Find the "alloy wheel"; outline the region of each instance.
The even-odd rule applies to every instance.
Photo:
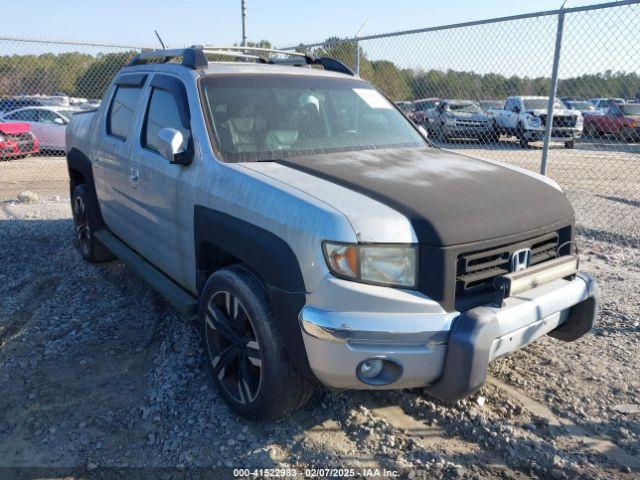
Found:
[[[232,399],[240,404],[245,404],[253,402],[257,396],[260,389],[262,376],[262,355],[257,337],[250,317],[239,299],[232,293],[228,291],[218,291],[212,295],[207,306],[205,329],[205,335],[207,352],[213,368],[214,376],[225,391]]]
[[[73,210],[76,233],[78,243],[83,254],[88,255],[90,251],[90,230],[86,208],[84,201],[81,196],[75,196],[73,204]]]

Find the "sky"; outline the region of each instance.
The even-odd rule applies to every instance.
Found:
[[[158,45],[153,31],[158,30],[168,46],[183,46],[193,44],[233,44],[241,39],[240,0],[100,0],[30,0],[26,6],[20,2],[2,0],[3,19],[24,19],[24,21],[2,22],[1,35],[50,39],[63,39],[138,45]],[[562,0],[485,0],[481,1],[463,0],[324,0],[320,1],[288,0],[247,0],[248,14],[248,36],[251,41],[266,39],[278,46],[287,46],[298,43],[320,41],[331,35],[353,36],[365,20],[370,19],[362,35],[440,25],[559,8]],[[595,0],[585,1],[569,0],[568,6],[602,3]]]
[[[92,0],[29,0],[26,9],[20,2],[1,0],[3,19],[26,19],[21,21],[3,22],[0,35],[50,40],[67,40],[144,47],[160,47],[153,30],[158,30],[167,47],[182,47],[195,44],[228,45],[241,42],[241,0]],[[561,6],[561,0],[438,0],[306,0],[247,0],[249,41],[269,40],[275,47],[286,47],[322,41],[329,37],[353,37],[364,22],[368,21],[360,36],[437,26],[556,9]],[[549,78],[553,59],[557,19],[554,15],[529,19],[359,42],[364,53],[370,60],[390,60],[399,67],[421,70],[456,70]],[[636,5],[567,15],[560,78],[610,71],[640,71],[639,56],[630,52],[637,49],[637,24],[640,18],[640,3]],[[5,41],[0,40],[0,54],[35,54],[77,51],[93,54],[122,51],[108,48]],[[606,3],[601,0],[568,0],[567,7]]]

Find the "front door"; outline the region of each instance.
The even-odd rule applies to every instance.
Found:
[[[188,172],[189,166],[172,163],[160,154],[158,133],[163,128],[172,128],[181,132],[183,136],[183,147],[192,156],[193,144],[191,137],[189,108],[186,99],[186,91],[180,79],[163,74],[157,74],[151,80],[149,94],[145,99],[145,112],[140,127],[139,141],[133,145],[131,168],[135,170],[138,177],[137,183],[131,185],[130,192],[136,203],[138,213],[135,228],[136,242],[145,243],[144,255],[148,260],[172,278],[185,286],[190,283],[187,266],[181,254],[180,233],[186,231],[192,220],[187,213],[181,216],[178,201],[178,189],[180,178]]]

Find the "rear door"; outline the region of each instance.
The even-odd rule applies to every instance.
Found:
[[[130,184],[130,193],[135,203],[134,243],[138,245],[148,260],[175,280],[184,285],[190,284],[186,264],[180,256],[180,234],[185,232],[192,219],[180,217],[178,201],[180,179],[188,172],[189,166],[171,163],[159,153],[158,133],[163,128],[169,127],[181,132],[183,136],[183,147],[187,156],[193,158],[193,142],[190,124],[190,113],[185,86],[179,78],[165,74],[155,74],[149,84],[148,95],[145,94],[144,109],[135,143],[132,147],[132,166],[136,169],[139,179],[135,184]]]
[[[137,73],[135,74],[122,74],[116,80],[109,97],[107,108],[101,111],[98,140],[98,147],[93,155],[94,177],[102,214],[108,227],[119,237],[132,247],[135,219],[130,213],[137,208],[136,201],[130,193],[130,185],[137,178],[131,162],[131,145],[138,140],[133,131],[142,108],[142,90],[147,78],[147,74]]]

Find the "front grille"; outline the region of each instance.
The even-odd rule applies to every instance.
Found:
[[[577,117],[573,115],[558,115],[553,117],[553,122],[552,127],[561,128],[566,128],[575,127],[577,119]],[[545,126],[546,124],[546,115],[540,115],[542,125]]]
[[[493,279],[497,276],[509,273],[509,264],[511,255],[518,250],[530,248],[532,252],[532,266],[539,263],[558,257],[559,236],[557,232],[553,232],[521,242],[478,251],[463,253],[457,256],[456,285],[456,300],[483,294],[493,291]]]
[[[10,138],[14,140],[19,143],[24,142],[32,141],[33,139],[32,135],[29,133],[21,133],[19,134],[14,134],[7,136]]]
[[[33,151],[34,147],[34,136],[30,133],[26,132],[28,133],[24,133],[8,135],[8,138],[12,139],[18,144],[18,148],[20,152],[29,152]]]
[[[485,127],[488,123],[488,122],[480,120],[458,120],[457,119],[456,126],[467,127]]]

